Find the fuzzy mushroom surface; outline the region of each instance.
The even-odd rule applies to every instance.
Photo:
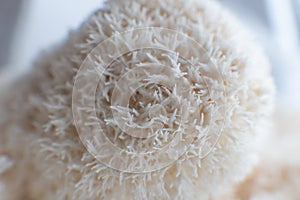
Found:
[[[26,198],[35,200],[72,199],[92,200],[105,199],[207,199],[216,197],[226,188],[245,177],[255,164],[257,151],[263,138],[269,132],[270,116],[273,107],[274,87],[268,62],[260,48],[231,15],[215,1],[197,0],[135,0],[110,0],[105,3],[104,7],[93,14],[76,30],[72,31],[66,41],[52,49],[40,55],[31,70],[1,94],[0,115],[0,184],[5,186],[8,190],[0,190],[0,194],[8,199]],[[11,164],[3,162],[8,159]],[[19,191],[13,193],[7,191]]]

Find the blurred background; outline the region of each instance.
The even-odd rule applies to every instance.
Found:
[[[25,72],[40,52],[58,43],[62,40],[67,37],[69,31],[79,26],[91,13],[102,5],[102,0],[62,0],[0,0],[0,74],[1,78],[0,83],[0,87],[15,77]]]

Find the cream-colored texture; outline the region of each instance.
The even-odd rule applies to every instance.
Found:
[[[235,182],[244,178],[256,161],[256,152],[261,140],[269,131],[269,116],[272,109],[274,88],[270,73],[270,68],[262,52],[234,19],[215,2],[203,0],[167,0],[163,1],[135,0],[111,0],[106,3],[105,7],[93,14],[79,29],[72,32],[67,41],[40,55],[33,68],[23,77],[1,94],[0,127],[0,160],[8,160],[0,166],[0,197],[6,200],[27,198],[31,199],[48,200],[78,199],[82,200],[111,199],[207,199],[217,195]],[[123,173],[109,168],[98,161],[84,148],[75,128],[71,109],[73,85],[76,73],[87,54],[100,42],[112,36],[114,32],[154,26],[172,29],[186,34],[204,47],[221,74],[222,80],[214,80],[215,75],[208,70],[207,78],[212,97],[203,96],[204,104],[214,103],[215,109],[209,122],[210,130],[208,134],[215,138],[215,132],[220,129],[222,119],[226,119],[222,134],[209,155],[202,160],[201,155],[202,140],[195,143],[182,158],[172,165],[155,172],[138,174]],[[190,80],[193,74],[185,76]],[[208,110],[205,115],[210,116]],[[190,47],[186,46],[187,53]],[[225,84],[226,91],[222,90]]]
[[[299,144],[298,144],[300,137],[299,133],[300,131],[300,127],[298,121],[300,113],[299,110],[293,110],[289,109],[289,106],[277,106],[274,118],[274,132],[270,135],[270,139],[267,140],[261,150],[258,164],[253,169],[251,173],[234,187],[226,191],[216,199],[241,200],[247,199],[256,200],[269,200],[298,199],[299,195],[300,183],[299,179],[300,175],[299,171],[300,167]]]

